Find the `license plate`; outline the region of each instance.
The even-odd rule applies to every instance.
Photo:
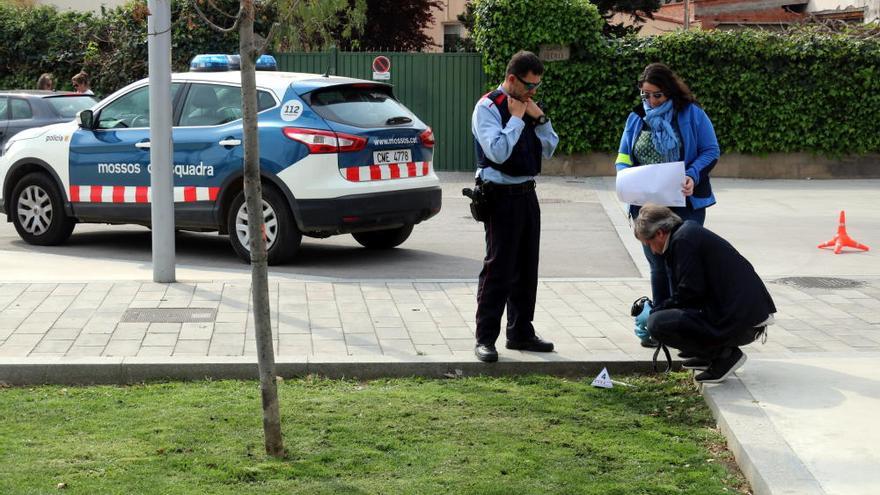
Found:
[[[412,150],[406,149],[400,150],[392,150],[374,151],[374,164],[379,165],[403,163],[412,162],[411,151]]]

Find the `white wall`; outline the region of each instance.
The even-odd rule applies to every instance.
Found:
[[[880,21],[880,0],[809,0],[806,11],[813,12],[835,10],[842,10],[850,7],[865,8],[865,22],[873,22]]]

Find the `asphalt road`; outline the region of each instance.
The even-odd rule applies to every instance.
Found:
[[[443,207],[441,213],[416,227],[410,238],[398,248],[384,251],[365,250],[349,235],[320,239],[304,238],[300,255],[294,263],[269,269],[272,276],[325,279],[395,279],[474,280],[480,269],[484,252],[483,226],[470,218],[467,199],[460,195],[461,188],[472,184],[471,173],[440,173],[443,190]],[[594,183],[590,179],[566,177],[541,177],[538,192],[542,210],[542,228],[540,277],[547,278],[638,277],[639,273],[599,201]],[[20,239],[10,222],[0,224],[0,279],[30,281],[152,279],[151,234],[145,227],[78,224],[67,244],[50,247],[31,246]],[[176,237],[177,279],[215,279],[248,277],[250,271],[234,254],[226,236],[209,233],[182,233]]]

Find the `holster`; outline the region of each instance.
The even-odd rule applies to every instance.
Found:
[[[486,189],[489,183],[484,183],[481,179],[477,178],[473,189],[469,188],[463,188],[462,194],[471,200],[470,207],[471,214],[474,219],[479,222],[484,222],[489,214],[490,206],[490,196]]]

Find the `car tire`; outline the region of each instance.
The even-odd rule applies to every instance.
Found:
[[[264,221],[266,222],[268,261],[268,265],[278,265],[290,260],[295,256],[300,247],[302,236],[291,213],[286,201],[280,193],[270,188],[264,188],[262,192]],[[250,252],[248,243],[247,220],[247,212],[244,191],[240,191],[234,198],[227,215],[227,226],[230,242],[237,255],[246,263],[250,263]]]
[[[76,221],[66,214],[61,194],[55,182],[44,173],[31,173],[22,178],[13,189],[10,208],[11,217],[15,228],[21,238],[29,244],[46,246],[60,244],[67,240],[73,231]]]
[[[388,249],[396,247],[406,241],[412,232],[414,224],[407,224],[398,228],[351,233],[355,240],[363,246],[370,249]]]

